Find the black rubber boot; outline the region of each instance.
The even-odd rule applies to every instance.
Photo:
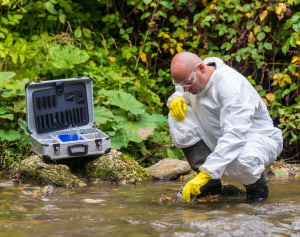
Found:
[[[182,150],[190,166],[194,171],[199,172],[199,168],[205,161],[207,157],[211,152],[204,142],[202,140],[191,146],[186,148],[182,148]]]
[[[263,173],[260,179],[253,184],[248,185],[244,185],[246,189],[246,201],[249,202],[257,202],[266,200],[268,197],[269,192],[268,189],[268,181],[264,174],[265,173]]]
[[[201,197],[209,195],[221,195],[222,193],[222,184],[220,180],[221,179],[213,179],[209,181],[199,190],[201,191],[200,195],[197,196],[200,197]]]

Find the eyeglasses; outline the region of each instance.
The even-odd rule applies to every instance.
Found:
[[[188,79],[180,83],[176,83],[174,79],[173,81],[173,85],[178,86],[185,87],[183,88],[187,87],[191,87],[194,83],[195,85],[196,79],[196,68],[195,71],[194,69]]]

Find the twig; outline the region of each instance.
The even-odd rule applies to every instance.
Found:
[[[140,164],[150,157],[151,155],[162,149],[163,150],[165,150],[169,148],[174,146],[174,144],[168,144],[170,145],[161,146],[154,149],[149,153],[137,161],[139,164]]]

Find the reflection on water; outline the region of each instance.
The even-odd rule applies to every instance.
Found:
[[[168,182],[158,182],[150,184],[136,185],[92,185],[87,187],[73,189],[55,188],[53,196],[44,196],[42,188],[23,185],[13,186],[6,182],[0,183],[0,237],[73,237],[86,236],[99,237],[103,236],[116,237],[152,237],[156,236],[161,237],[232,236],[300,236],[300,179],[275,180],[270,181],[270,198],[266,202],[253,204],[246,204],[243,197],[233,198],[223,198],[217,202],[209,203],[199,203],[192,205],[172,200],[166,201],[161,201],[161,196],[165,195],[175,198],[177,190],[184,183]]]

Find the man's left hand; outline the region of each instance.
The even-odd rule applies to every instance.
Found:
[[[199,174],[187,183],[183,189],[182,193],[182,197],[185,201],[189,203],[190,201],[190,196],[193,195],[197,196],[198,195],[202,192],[200,190],[211,178],[212,177],[204,172],[200,172]]]

